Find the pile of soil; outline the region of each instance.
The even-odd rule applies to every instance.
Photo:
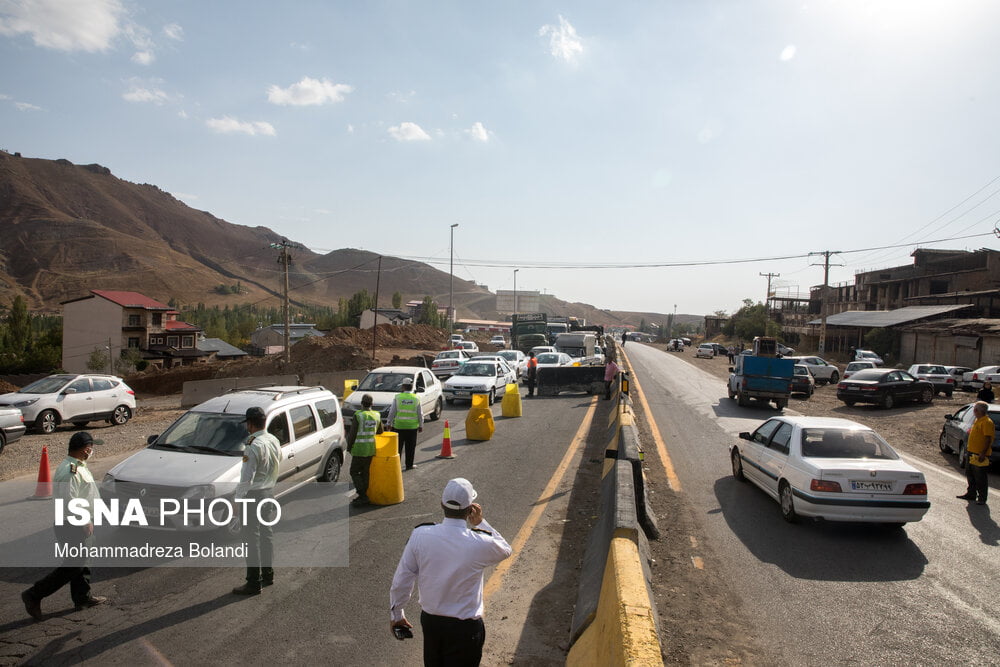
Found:
[[[0,394],[9,393],[18,391],[19,387],[16,386],[6,381],[0,380]]]
[[[448,342],[444,331],[427,325],[420,324],[404,326],[398,326],[386,324],[381,324],[376,327],[375,340],[376,348],[393,348],[427,350],[440,349]],[[338,344],[359,346],[364,349],[371,349],[372,343],[372,333],[370,329],[363,330],[353,327],[341,327],[330,330],[323,340],[330,340]],[[294,357],[297,344],[292,350]]]

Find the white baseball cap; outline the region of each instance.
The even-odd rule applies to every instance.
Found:
[[[442,497],[442,503],[447,507],[451,509],[464,509],[470,506],[476,498],[477,494],[472,485],[466,478],[456,478],[449,481],[444,490]]]

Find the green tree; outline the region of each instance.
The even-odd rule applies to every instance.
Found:
[[[402,294],[396,290],[392,296],[392,307],[396,309],[401,308],[402,302]]]
[[[98,348],[94,348],[90,354],[86,365],[87,369],[95,373],[106,372],[108,368],[108,355],[104,349]]]
[[[19,294],[14,300],[6,321],[7,329],[7,344],[9,351],[18,356],[22,355],[27,351],[31,338],[31,319],[27,309],[26,302]]]
[[[779,330],[776,324],[768,322],[766,306],[761,302],[755,302],[751,299],[744,299],[743,305],[729,320],[723,328],[723,333],[730,338],[734,336],[746,341],[751,341],[755,336],[769,335],[769,331]]]
[[[425,296],[422,303],[420,314],[418,321],[419,324],[425,324],[436,327],[442,326],[441,318],[437,311],[437,307],[431,296]]]

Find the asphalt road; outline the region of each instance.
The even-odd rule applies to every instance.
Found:
[[[397,642],[388,631],[388,589],[410,529],[422,522],[440,520],[440,494],[448,478],[463,476],[475,483],[486,519],[515,546],[515,556],[487,575],[487,644],[483,664],[563,665],[583,543],[591,522],[603,455],[602,427],[587,440],[589,419],[605,424],[610,404],[590,396],[568,395],[524,402],[523,418],[502,419],[499,401],[494,407],[497,431],[490,442],[468,442],[463,435],[467,405],[446,407],[444,418],[450,420],[455,460],[438,460],[444,422],[427,423],[418,443],[416,469],[404,473],[405,502],[392,506],[353,510],[349,523],[349,566],[278,569],[275,586],[250,599],[230,595],[231,588],[242,583],[241,569],[167,567],[99,570],[93,578],[94,594],[110,596],[110,605],[74,613],[67,587],[42,603],[48,618],[37,624],[26,616],[18,594],[43,573],[29,568],[0,569],[0,664],[265,664],[403,665],[420,663],[419,605],[415,594],[406,614],[417,626],[415,639]],[[23,486],[0,482],[0,506],[15,507],[24,501]],[[110,458],[97,461],[94,467],[98,480],[115,461]],[[346,472],[330,492],[350,495]]]
[[[670,354],[642,345],[627,345],[626,352],[663,439],[679,487],[699,519],[714,557],[705,561],[718,564],[717,578],[739,597],[747,613],[750,632],[777,664],[1000,664],[1000,579],[997,575],[1000,497],[991,495],[992,510],[954,498],[965,490],[965,478],[945,468],[906,457],[926,474],[932,507],[921,523],[908,524],[903,531],[888,531],[876,525],[801,522],[794,525],[783,522],[777,504],[754,486],[732,479],[727,448],[739,431],[750,431],[775,411],[761,408],[741,408],[727,398],[722,381]],[[652,475],[669,476],[666,465],[651,470]],[[905,443],[892,443],[905,453]]]

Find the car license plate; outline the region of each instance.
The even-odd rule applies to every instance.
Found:
[[[457,396],[468,396],[470,392],[464,391],[456,391],[453,393]]]
[[[893,490],[893,486],[891,482],[883,481],[851,480],[851,488],[855,491],[880,492],[890,492]]]

